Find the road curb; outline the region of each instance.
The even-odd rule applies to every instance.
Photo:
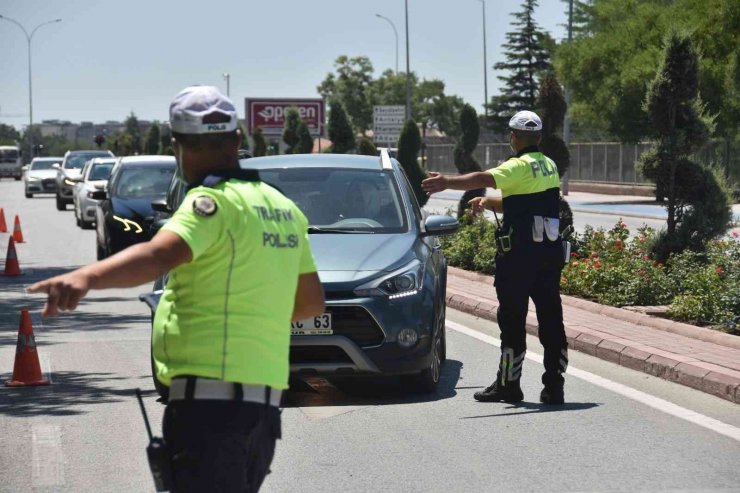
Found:
[[[565,329],[569,347],[604,360],[705,392],[735,403],[740,403],[740,373],[730,369],[660,350],[629,340],[604,337],[606,334],[578,325],[570,324],[565,320]],[[458,291],[449,287],[446,297],[448,307],[462,311],[490,321],[497,322],[496,307],[489,302]],[[448,275],[486,283],[493,277],[468,272],[450,268]],[[538,331],[536,319],[530,315],[525,325],[527,333],[537,336]],[[599,313],[605,317],[610,317],[610,311]],[[571,305],[575,307],[591,311],[588,307]]]

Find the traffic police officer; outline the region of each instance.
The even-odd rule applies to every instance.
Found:
[[[539,327],[539,337],[544,349],[545,372],[542,377],[543,389],[540,395],[541,402],[548,404],[560,404],[564,403],[563,377],[568,361],[559,287],[561,270],[564,264],[564,254],[559,231],[559,176],[555,163],[538,150],[542,127],[541,119],[532,111],[520,111],[508,122],[511,130],[510,143],[515,155],[496,168],[486,171],[457,176],[446,176],[433,172],[422,184],[423,189],[430,194],[446,189],[467,190],[488,187],[501,189],[503,200],[499,202],[492,198],[476,198],[471,201],[474,213],[486,208],[503,213],[503,222],[497,230],[497,252],[494,284],[499,302],[497,317],[501,333],[501,356],[496,380],[488,388],[473,395],[477,401],[501,401],[513,403],[523,400],[520,381],[526,346],[525,327],[529,298],[534,301]]]
[[[32,286],[29,291],[49,293],[43,314],[54,315],[59,310],[72,310],[89,289],[136,286],[170,273],[154,319],[153,351],[158,379],[171,388],[163,423],[164,439],[170,454],[173,480],[172,491],[257,491],[269,469],[280,432],[279,401],[288,382],[290,322],[322,313],[325,300],[308,243],[306,218],[291,200],[260,180],[256,172],[239,169],[238,152],[241,141],[234,104],[214,87],[192,86],[179,93],[170,105],[170,122],[180,175],[189,185],[189,191],[179,209],[154,238],[100,262]]]

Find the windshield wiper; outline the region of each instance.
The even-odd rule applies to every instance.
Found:
[[[364,231],[348,229],[339,229],[325,228],[313,226],[308,226],[308,234],[374,234],[374,231]]]

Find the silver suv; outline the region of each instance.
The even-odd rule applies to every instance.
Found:
[[[60,166],[56,166],[57,171],[56,182],[56,204],[57,210],[65,210],[67,204],[72,204],[74,187],[80,177],[82,169],[86,162],[95,157],[115,157],[111,151],[105,150],[78,150],[76,151],[67,151],[64,156],[63,162]]]

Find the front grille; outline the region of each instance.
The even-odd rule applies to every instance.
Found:
[[[53,179],[43,179],[42,181],[43,189],[48,190],[55,190],[56,188],[56,181]]]
[[[334,335],[341,335],[347,337],[361,347],[375,346],[381,344],[384,338],[384,334],[373,317],[369,314],[367,310],[359,306],[327,306],[327,311],[332,312],[332,326]]]
[[[290,360],[291,364],[331,363],[352,363],[350,358],[341,348],[334,346],[294,346],[290,348]]]

